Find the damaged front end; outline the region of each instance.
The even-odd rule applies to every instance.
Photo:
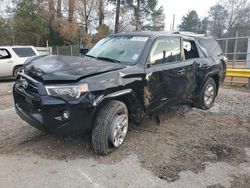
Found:
[[[91,129],[99,108],[106,102],[110,100],[119,100],[124,102],[128,107],[132,120],[138,123],[143,113],[143,108],[142,101],[138,100],[139,96],[136,96],[141,92],[143,95],[142,79],[142,75],[138,74],[132,76],[130,70],[117,71],[108,72],[88,77],[81,79],[80,77],[76,82],[69,81],[58,84],[58,82],[54,83],[54,81],[48,82],[41,81],[27,74],[23,73],[19,74],[16,82],[13,88],[13,93],[16,111],[20,117],[34,127],[41,130],[57,134],[67,135],[79,133],[80,134],[87,130]],[[130,74],[125,73],[128,71]]]
[[[55,90],[52,89],[53,86],[46,87],[41,83],[24,74],[20,74],[18,80],[15,84],[13,89],[13,93],[14,97],[16,110],[19,116],[24,120],[34,127],[39,129],[45,131],[51,132],[59,134],[69,134],[74,133],[83,132],[89,128],[89,122],[95,109],[94,102],[95,96],[88,92],[82,93],[81,96],[74,96],[76,91],[71,91],[72,93],[68,95],[65,90],[58,91],[60,88],[54,87]],[[55,93],[57,89],[57,95]]]

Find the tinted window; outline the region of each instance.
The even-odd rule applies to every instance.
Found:
[[[165,63],[174,62],[180,61],[181,56],[180,43],[180,38],[161,38],[163,39],[158,39],[154,44],[151,50],[150,57],[150,59],[149,60],[151,65],[156,65]]]
[[[15,53],[20,57],[28,57],[35,56],[36,55],[32,48],[12,48]]]
[[[213,57],[217,56],[222,55],[222,51],[220,46],[217,41],[213,38],[209,36],[210,37],[197,38],[198,43],[204,48],[206,49],[208,56]]]
[[[194,41],[183,41],[183,45],[185,57],[185,59],[188,59],[199,58],[199,55],[197,47]]]
[[[110,36],[106,38],[105,38],[100,41],[92,48],[90,50],[86,55],[88,56],[92,56],[96,58],[107,58],[119,61],[122,63],[128,64],[132,64],[136,63],[140,56],[148,40],[148,37],[138,36]]]
[[[9,52],[5,49],[0,49],[0,59],[7,59],[11,58],[11,56]]]

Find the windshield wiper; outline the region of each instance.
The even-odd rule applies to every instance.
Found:
[[[97,58],[96,56],[97,59],[111,62],[116,63],[122,63],[119,61],[111,58],[98,56]]]
[[[96,60],[96,57],[92,55],[85,54],[84,56],[91,57],[91,58],[95,58]]]
[[[95,58],[97,57],[90,55],[86,54],[83,56],[92,57],[90,58]]]

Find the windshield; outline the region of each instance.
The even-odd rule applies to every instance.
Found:
[[[136,36],[110,36],[101,40],[92,48],[91,47],[90,51],[85,55],[105,60],[113,60],[113,62],[118,62],[126,64],[135,64],[138,60],[145,46],[148,39],[148,37]]]

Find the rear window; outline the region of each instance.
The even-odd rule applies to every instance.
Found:
[[[37,55],[36,54],[32,48],[27,48],[29,47],[25,48],[12,48],[15,53],[20,57],[29,57]]]
[[[222,55],[222,51],[220,46],[217,41],[213,38],[212,37],[209,37],[205,38],[201,38],[197,39],[197,41],[201,46],[207,50],[208,56],[213,57]]]

